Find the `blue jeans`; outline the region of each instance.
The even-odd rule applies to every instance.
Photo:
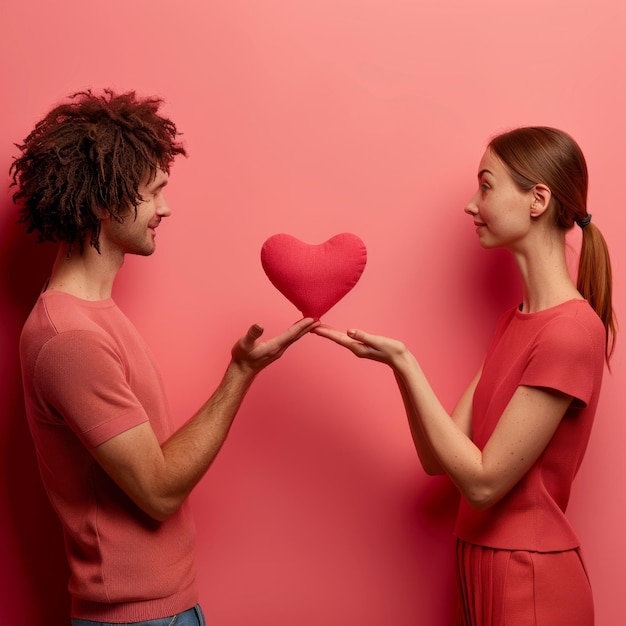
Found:
[[[205,626],[205,620],[200,605],[196,606],[182,613],[169,617],[144,621],[120,624],[108,622],[96,622],[88,620],[74,619],[71,622],[72,626]]]

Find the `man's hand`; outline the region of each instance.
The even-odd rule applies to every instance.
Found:
[[[222,381],[211,397],[192,418],[163,444],[159,443],[149,422],[145,422],[120,434],[95,448],[93,454],[100,464],[130,497],[150,516],[161,521],[173,514],[207,470],[220,450],[247,390],[258,372],[281,356],[290,345],[320,324],[311,318],[304,318],[283,333],[263,343],[257,343],[263,332],[262,326],[253,325],[232,349],[232,360]]]
[[[252,373],[257,373],[280,357],[290,345],[315,328],[321,323],[311,318],[303,318],[281,334],[264,342],[258,342],[264,331],[263,327],[257,324],[251,326],[245,336],[240,339],[233,347],[231,353],[233,363]]]

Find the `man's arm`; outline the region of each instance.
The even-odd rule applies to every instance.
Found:
[[[258,373],[265,367],[280,357],[288,347],[319,323],[306,317],[280,335],[263,343],[257,343],[264,329],[255,324],[232,349],[232,357],[222,380],[210,398],[191,419],[163,444],[159,444],[149,422],[134,427],[97,446],[92,452],[97,461],[138,506],[154,519],[163,521],[176,511],[208,469],[219,451],[247,392]]]

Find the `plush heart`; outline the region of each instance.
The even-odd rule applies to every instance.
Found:
[[[318,319],[347,294],[357,283],[366,265],[367,253],[364,243],[356,235],[349,233],[342,233],[331,238],[324,243],[316,245],[307,244],[290,235],[284,234],[277,234],[266,240],[261,249],[261,260],[264,271],[273,285],[307,317]]]

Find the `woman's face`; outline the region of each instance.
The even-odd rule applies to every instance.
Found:
[[[533,190],[524,193],[516,186],[507,169],[497,156],[488,147],[481,160],[478,173],[478,190],[465,208],[465,212],[473,218],[480,244],[484,248],[504,247],[512,250],[516,248],[528,232],[532,222]]]

